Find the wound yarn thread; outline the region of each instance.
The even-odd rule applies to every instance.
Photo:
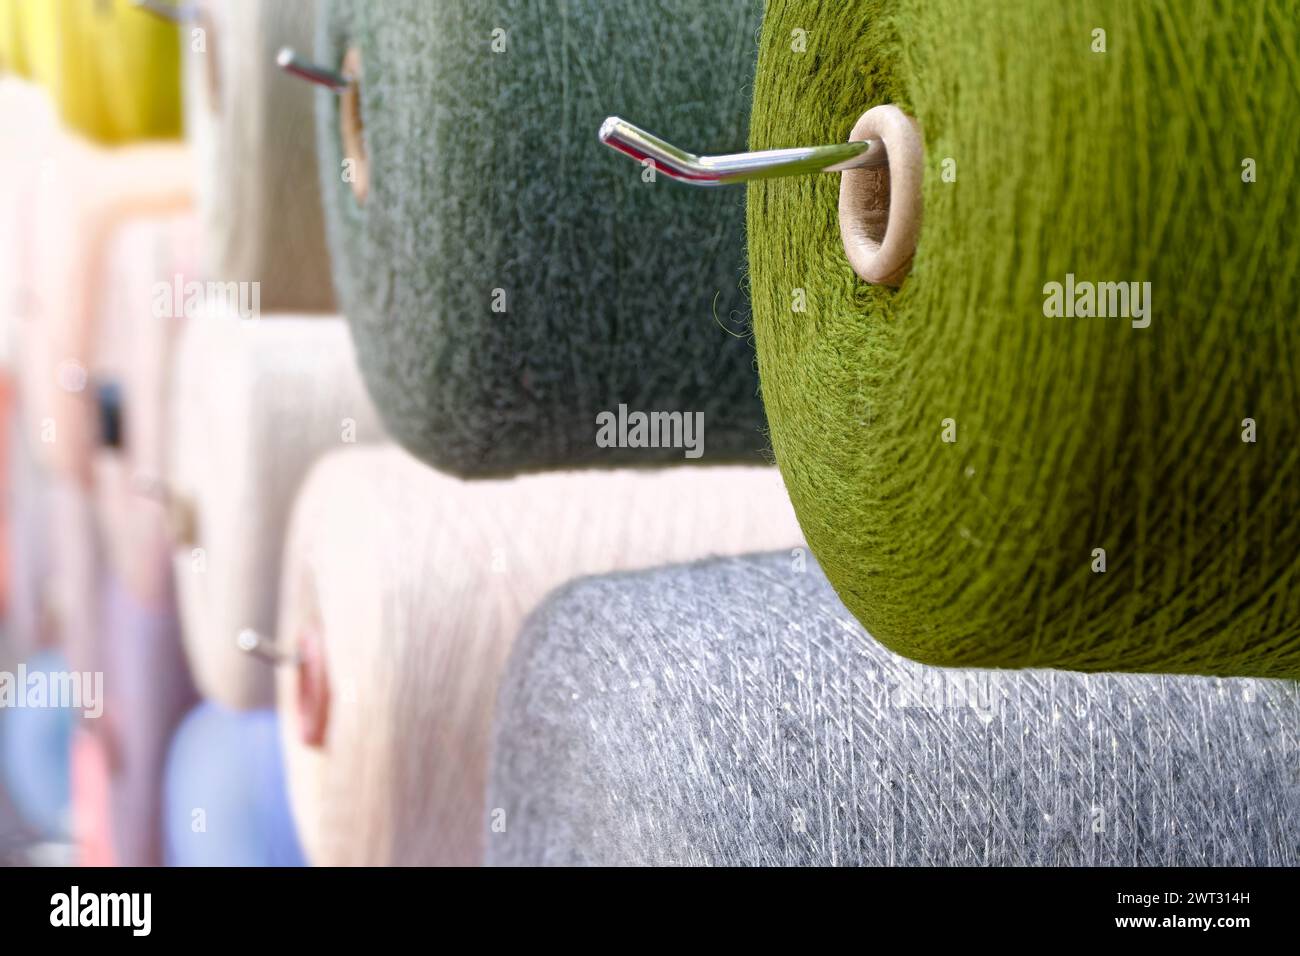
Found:
[[[203,695],[233,709],[266,708],[273,703],[273,676],[268,666],[237,648],[238,632],[248,627],[267,637],[274,633],[281,555],[293,497],[311,464],[324,452],[346,444],[376,440],[383,432],[357,371],[348,327],[341,319],[282,315],[247,322],[220,307],[187,320],[173,370],[173,416],[169,439],[168,492],[190,519],[194,537],[176,540],[173,555],[186,650],[196,682]]]
[[[187,137],[195,151],[198,165],[198,201],[205,245],[204,277],[260,284],[260,307],[267,311],[332,312],[334,302],[316,162],[315,111],[311,87],[279,71],[274,58],[282,45],[309,52],[314,41],[318,4],[309,0],[203,0],[199,22],[203,38],[182,37]]]
[[[586,579],[562,588],[535,612],[518,639],[500,689],[488,805],[502,812],[506,828],[487,832],[487,862],[495,865],[933,866],[1068,866],[1295,865],[1300,862],[1300,690],[1292,681],[934,668],[902,658],[872,639],[849,614],[817,567],[778,553]]]
[[[319,166],[339,304],[353,328],[364,377],[395,439],[432,465],[467,477],[552,468],[683,462],[681,448],[598,447],[596,415],[619,408],[705,414],[705,463],[760,459],[766,447],[751,346],[745,339],[743,192],[688,190],[660,175],[652,185],[625,159],[594,144],[601,121],[615,111],[691,143],[736,147],[745,141],[758,0],[567,0],[542,6],[529,0],[331,0],[320,31],[316,60],[338,70],[350,48],[360,52],[360,115],[369,181],[366,203],[358,205],[340,137],[340,96],[318,91]]]
[[[278,688],[291,800],[307,858],[315,865],[475,865],[481,862],[489,735],[499,676],[521,622],[549,590],[573,576],[801,543],[792,510],[775,469],[749,466],[542,473],[509,480],[463,481],[425,467],[400,448],[378,446],[335,452],[320,461],[302,487],[287,540],[277,644],[291,651],[305,635],[319,641],[329,677],[328,724],[323,748],[306,746],[301,738],[296,668],[280,668]],[[682,593],[682,613],[693,606],[691,594]]]
[[[858,281],[844,256],[837,220],[837,176],[756,182],[748,202],[754,333],[773,446],[803,528],[834,588],[871,633],[899,653],[936,664],[1300,677],[1300,402],[1295,315],[1300,304],[1300,193],[1295,143],[1300,141],[1300,35],[1293,4],[1278,0],[1150,5],[1108,0],[1000,0],[975,6],[958,0],[775,0],[767,5],[755,90],[751,147],[764,148],[842,140],[866,108],[892,101],[918,120],[926,140],[923,224],[911,274],[898,291]],[[1136,328],[1129,318],[1049,317],[1045,286],[1068,278],[1151,284],[1149,326]],[[807,53],[792,53],[791,34],[807,31]],[[797,288],[808,309],[791,309]]]

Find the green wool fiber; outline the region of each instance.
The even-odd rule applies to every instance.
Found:
[[[1300,5],[1292,0],[988,0],[770,0],[762,30],[751,130],[752,149],[843,141],[866,108],[892,101],[918,119],[924,135],[923,225],[912,272],[898,290],[865,284],[851,270],[840,242],[837,175],[765,181],[748,188],[749,240],[755,340],[773,447],[807,538],[841,598],[875,637],[902,654],[933,664],[1300,677],[1300,247]],[[1150,282],[1148,327],[1124,317],[1048,316],[1048,285],[1070,274],[1079,282]]]
[[[615,113],[677,141],[735,148],[746,142],[761,1],[746,0],[333,0],[318,39],[317,60],[338,69],[350,47],[362,54],[360,97],[371,189],[363,205],[341,175],[340,97],[319,93],[319,156],[336,291],[352,329],[364,378],[394,437],[425,462],[459,475],[480,476],[562,467],[754,460],[769,454],[748,317],[743,190],[691,190],[660,176],[646,183],[641,168],[597,143],[601,121]],[[703,455],[687,459],[681,447],[605,447],[597,444],[597,415],[627,411],[703,414]]]

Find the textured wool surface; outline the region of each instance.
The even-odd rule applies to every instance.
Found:
[[[174,275],[193,276],[197,257],[197,222],[193,214],[160,219],[139,219],[116,230],[108,260],[109,289],[97,328],[92,375],[98,381],[115,380],[120,383],[122,410],[121,448],[98,447],[93,459],[94,489],[98,528],[106,561],[139,602],[157,607],[171,598],[171,563],[158,561],[158,555],[170,553],[165,501],[160,501],[165,465],[173,354],[184,317],[154,314],[154,293],[157,282],[172,283]]]
[[[166,769],[164,817],[166,835],[165,861],[168,866],[304,866],[287,800],[278,721],[274,711],[233,712],[207,701],[197,706],[180,725],[171,744]]]
[[[472,476],[549,468],[681,462],[681,448],[597,448],[596,415],[625,404],[632,410],[704,413],[706,463],[758,459],[767,447],[743,287],[743,192],[690,190],[665,179],[643,183],[640,169],[595,142],[601,120],[616,112],[688,144],[737,147],[746,139],[758,0],[566,0],[542,5],[530,0],[335,0],[329,3],[316,59],[337,68],[350,47],[362,55],[360,102],[370,180],[368,201],[361,207],[343,176],[338,96],[318,93],[321,177],[340,308],[353,325],[362,370],[392,435],[419,457],[449,472]]]
[[[26,823],[33,828],[46,840],[67,839],[71,834],[70,766],[73,728],[78,712],[63,707],[7,707],[0,710],[0,772],[4,789]],[[56,652],[44,652],[26,661],[27,674],[60,675],[68,670],[66,663]]]
[[[43,466],[73,475],[88,488],[91,482],[91,457],[97,440],[98,416],[89,376],[96,362],[97,333],[108,306],[118,302],[117,276],[110,269],[119,229],[134,219],[166,218],[184,213],[192,205],[193,169],[189,150],[181,144],[141,144],[111,148],[96,147],[64,132],[42,147],[43,161],[32,187],[35,194],[29,235],[33,250],[33,300],[27,305],[18,352],[26,425]]]
[[[35,0],[26,5],[20,21],[28,72],[48,89],[66,126],[102,143],[176,137],[181,133],[180,73],[178,32],[176,27],[135,7],[133,0]]]
[[[104,676],[104,716],[87,722],[106,742],[110,773],[109,800],[114,857],[122,866],[155,866],[163,863],[163,778],[168,745],[178,724],[197,700],[181,643],[179,621],[172,600],[155,607],[140,604],[112,573],[102,577],[97,616],[101,645],[99,656]]]
[[[308,54],[315,39],[316,0],[205,0],[200,4],[204,43],[183,42],[187,134],[199,161],[198,192],[205,244],[204,271],[211,279],[260,283],[261,308],[268,311],[332,312],[333,297],[316,162],[312,87],[281,72],[275,64],[276,52],[286,45]]]
[[[307,857],[315,865],[472,865],[481,862],[488,746],[498,678],[519,625],[550,589],[575,576],[801,543],[793,514],[776,469],[750,466],[548,473],[508,480],[462,481],[428,468],[397,447],[376,447],[335,452],[315,466],[297,501],[286,550],[278,641],[287,650],[313,638],[322,648],[329,679],[328,727],[323,747],[308,747],[301,738],[297,670],[282,667],[279,692],[291,801]]]
[[[187,654],[202,694],[234,709],[267,707],[273,704],[273,678],[269,667],[237,648],[236,638],[247,627],[267,636],[274,633],[280,564],[293,496],[311,464],[330,448],[378,439],[383,432],[357,370],[347,324],[338,318],[288,316],[243,321],[228,311],[218,310],[188,320],[175,357],[167,482],[170,495],[188,516],[193,533],[177,540],[173,552]]]
[[[872,634],[895,650],[928,663],[1300,677],[1300,388],[1296,315],[1300,302],[1300,28],[1292,0],[1139,4],[1116,0],[861,0],[771,0],[761,38],[750,145],[761,148],[843,140],[862,111],[895,102],[920,121],[926,146],[923,226],[912,273],[898,291],[859,282],[845,259],[837,222],[838,176],[775,180],[750,186],[748,200],[755,340],[773,446],[806,535],[835,589]],[[1046,318],[1044,286],[1069,274],[1087,282],[1151,282],[1150,327],[1134,328],[1126,318]],[[808,30],[808,53],[791,54],[791,32]],[[807,313],[792,312],[794,288],[805,291]],[[1093,52],[1095,28],[1106,30],[1106,53]],[[1242,441],[1246,418],[1257,423],[1256,442]],[[1257,182],[1242,182],[1247,158],[1256,163]],[[1105,549],[1105,573],[1094,573],[1095,549]],[[950,418],[958,440],[942,441]]]
[[[1300,859],[1300,688],[1286,681],[933,668],[900,657],[870,638],[841,603],[816,565],[778,553],[582,580],[553,595],[526,624],[501,684],[487,807],[504,812],[505,830],[486,834],[489,864],[881,865],[1296,865]]]

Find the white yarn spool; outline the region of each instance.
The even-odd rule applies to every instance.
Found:
[[[308,748],[301,738],[298,668],[281,667],[279,697],[292,804],[307,858],[316,865],[467,865],[481,862],[488,746],[498,678],[523,617],[552,589],[577,576],[757,550],[799,546],[801,535],[777,470],[757,466],[537,474],[510,480],[461,481],[429,469],[393,446],[332,453],[315,467],[298,498],[286,550],[277,644],[289,651],[311,634],[322,649],[330,688],[325,746]],[[690,613],[690,595],[683,595],[682,613]]]
[[[174,567],[186,650],[199,692],[231,708],[250,709],[273,704],[273,678],[264,665],[239,650],[235,638],[246,627],[265,635],[273,634],[283,540],[293,497],[310,465],[324,452],[351,442],[373,441],[383,430],[358,375],[349,331],[343,319],[289,316],[243,322],[234,314],[216,311],[191,318],[182,333],[173,374],[173,416],[169,439],[168,489],[173,501]]]
[[[225,281],[260,282],[262,308],[279,311],[329,312],[335,308],[316,164],[313,88],[280,72],[274,61],[280,46],[313,49],[317,3],[309,0],[203,0],[199,22],[182,36],[187,133],[199,163],[199,204],[206,244],[204,275]]]

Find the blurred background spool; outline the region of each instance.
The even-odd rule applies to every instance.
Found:
[[[177,275],[183,280],[196,274],[197,223],[192,214],[161,219],[143,219],[123,225],[116,233],[109,256],[112,304],[99,328],[94,371],[97,382],[116,381],[120,386],[120,434],[116,448],[109,445],[102,434],[93,461],[97,523],[107,565],[140,603],[159,608],[170,603],[172,595],[168,509],[164,476],[174,353],[185,317],[155,314],[156,299],[173,287]]]
[[[807,539],[841,598],[877,639],[917,660],[941,664],[1300,677],[1300,460],[1297,456],[1297,311],[1300,306],[1300,193],[1295,143],[1300,141],[1300,33],[1293,4],[1276,0],[1165,7],[1102,0],[971,3],[943,0],[828,4],[811,0],[776,0],[768,5],[760,45],[750,145],[754,149],[843,140],[866,108],[894,102],[918,121],[925,137],[923,224],[911,274],[898,290],[862,283],[845,259],[837,212],[839,176],[755,182],[748,197],[755,340],[773,446]],[[1150,282],[1149,327],[1134,328],[1133,318],[1049,318],[1048,283]],[[807,56],[790,55],[790,36],[798,28],[811,38]],[[794,287],[806,290],[808,314],[790,314]]]
[[[51,84],[57,75],[59,45],[57,37],[58,11],[56,5],[48,0],[4,0],[5,24],[2,55],[4,68],[16,75],[40,84]]]
[[[107,735],[93,732],[84,721],[73,730],[71,777],[74,838],[78,866],[107,867],[116,865],[110,798],[111,778],[109,739]]]
[[[202,695],[233,709],[265,708],[273,703],[273,677],[265,666],[238,649],[236,638],[247,627],[266,637],[274,633],[280,564],[291,504],[303,476],[317,457],[336,446],[378,439],[382,429],[357,372],[349,331],[342,319],[290,316],[242,322],[234,312],[218,309],[191,319],[183,333],[176,357],[167,482],[171,511],[174,564],[186,649],[194,676]]]
[[[176,138],[181,132],[180,71],[177,27],[136,8],[131,0],[20,0],[17,24],[25,70],[18,70],[46,86],[65,125],[90,139],[109,145],[134,140]]]
[[[49,641],[59,648],[74,671],[102,671],[100,636],[102,624],[98,597],[102,567],[93,496],[90,490],[64,475],[39,473],[36,480],[44,483],[47,524],[44,530],[49,539],[49,578],[42,585],[39,593],[40,639]]]
[[[73,729],[81,713],[67,708],[7,706],[0,709],[0,765],[3,785],[25,823],[33,829],[40,839],[48,841],[67,840],[72,834],[70,767]],[[55,652],[45,651],[25,661],[27,674],[57,675],[67,671],[67,663]],[[26,687],[19,687],[16,693],[25,693]],[[16,680],[11,668],[10,680]]]
[[[337,452],[322,460],[307,479],[295,507],[286,553],[277,643],[286,654],[315,647],[304,660],[323,660],[328,691],[323,747],[309,746],[305,738],[303,670],[292,666],[280,668],[279,698],[292,805],[307,859],[315,865],[474,865],[482,860],[488,739],[499,673],[520,623],[547,591],[574,576],[800,543],[792,512],[775,469],[749,467],[554,473],[503,481],[463,482],[423,467],[405,452],[390,446]],[[659,621],[664,628],[678,627],[677,615],[697,612],[690,595],[682,593],[680,610]]]
[[[109,280],[96,328],[89,392],[98,407],[96,445],[93,455],[95,526],[99,572],[96,608],[98,666],[104,670],[107,699],[104,718],[86,723],[103,742],[108,759],[109,828],[113,858],[122,865],[161,865],[163,861],[163,766],[171,734],[196,697],[181,644],[165,508],[157,498],[163,472],[172,347],[184,318],[174,313],[174,282],[192,274],[196,239],[192,215],[134,220],[116,229],[105,253],[105,273]]]
[[[287,799],[278,721],[274,711],[231,712],[212,702],[202,702],[184,719],[171,745],[166,770],[166,796],[164,814],[166,833],[165,858],[168,866],[304,866]]]
[[[801,570],[786,552],[584,580],[553,595],[524,627],[501,685],[488,806],[502,809],[507,827],[488,836],[488,863],[501,865],[912,866],[1278,866],[1299,864],[1300,791],[1294,781],[1300,750],[1300,688],[1287,681],[933,668],[901,658],[870,638],[851,617],[813,561]]]
[[[109,267],[116,231],[131,220],[174,216],[192,208],[193,170],[189,150],[181,144],[142,144],[108,149],[92,146],[71,135],[58,133],[38,173],[36,211],[32,224],[36,294],[22,338],[20,361],[25,426],[42,465],[89,488],[92,480],[92,462],[99,431],[98,414],[90,379],[100,320],[115,300]]]
[[[707,462],[759,459],[766,445],[745,318],[743,193],[684,190],[592,145],[604,116],[616,111],[701,146],[744,142],[760,4],[757,0],[570,0],[564,4],[564,31],[556,31],[551,10],[518,0],[487,7],[463,0],[331,0],[315,58],[326,68],[355,71],[360,79],[344,97],[318,91],[318,158],[339,306],[353,327],[362,372],[391,433],[420,459],[468,477],[558,467],[681,462],[681,449],[598,448],[594,440],[596,414],[619,408],[705,413]],[[348,118],[350,149],[344,147],[343,119]],[[368,183],[363,206],[353,188]]]
[[[315,114],[311,87],[279,71],[274,60],[281,45],[309,51],[314,40],[317,2],[308,0],[200,0],[199,33],[183,38],[186,128],[199,165],[199,206],[205,245],[204,275],[218,280],[259,282],[262,309],[269,311],[329,312],[334,302],[316,162]]]
[[[55,646],[58,639],[52,612],[53,593],[51,589],[52,563],[49,516],[50,494],[46,479],[37,467],[34,455],[27,444],[27,434],[15,426],[9,434],[8,475],[9,510],[13,520],[7,528],[11,558],[8,568],[6,635],[13,649],[20,655]]]
[[[26,655],[51,640],[45,625],[46,587],[49,580],[49,535],[46,523],[48,490],[37,466],[18,388],[22,367],[21,339],[30,334],[35,317],[34,259],[30,233],[36,218],[36,182],[56,123],[51,104],[38,87],[10,76],[0,77],[0,113],[10,120],[0,124],[0,347],[3,351],[2,389],[11,394],[3,425],[7,467],[0,474],[0,488],[6,501],[4,537],[8,556],[5,585],[8,635],[16,652]],[[11,0],[7,9],[16,15],[18,5]]]
[[[102,629],[100,656],[104,679],[105,700],[103,718],[83,723],[105,741],[109,772],[110,825],[114,860],[121,866],[155,866],[163,864],[163,773],[168,746],[174,730],[197,699],[187,668],[174,608],[169,601],[156,608],[139,603],[116,577],[108,573],[102,580],[97,618]]]

